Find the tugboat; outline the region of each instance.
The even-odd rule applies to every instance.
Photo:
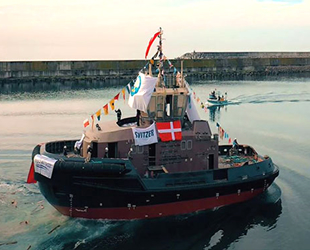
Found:
[[[84,131],[83,137],[79,140],[68,140],[47,142],[35,146],[32,155],[32,163],[27,182],[37,181],[41,192],[48,202],[61,213],[67,216],[94,219],[125,220],[163,217],[216,209],[220,207],[246,201],[264,192],[273,182],[280,172],[269,156],[261,156],[251,146],[239,144],[237,148],[230,145],[219,145],[218,134],[212,134],[208,121],[200,119],[194,104],[190,88],[183,75],[183,63],[180,72],[163,71],[164,62],[168,61],[171,69],[171,63],[165,57],[162,50],[162,30],[160,29],[151,40],[149,46],[157,37],[159,41],[158,49],[148,66],[141,71],[130,91],[129,106],[137,111],[135,117],[126,117],[117,121],[98,121],[97,124]],[[156,65],[156,77],[154,77],[152,65]],[[158,57],[159,61],[155,64],[154,59]]]

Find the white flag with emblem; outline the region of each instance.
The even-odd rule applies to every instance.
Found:
[[[128,102],[128,104],[131,108],[138,109],[145,112],[147,111],[147,107],[149,103],[150,99],[155,87],[158,78],[149,76],[142,73],[139,73],[139,74],[135,82],[134,86],[131,87],[130,94]]]

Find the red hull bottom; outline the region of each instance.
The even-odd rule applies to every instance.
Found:
[[[264,188],[251,191],[217,197],[186,201],[182,201],[171,203],[162,204],[136,207],[116,208],[79,208],[71,207],[54,206],[58,211],[64,215],[72,217],[78,217],[92,219],[126,220],[137,219],[152,218],[169,216],[173,215],[186,214],[199,211],[213,209],[219,207],[241,202],[251,199],[258,195],[264,191]]]

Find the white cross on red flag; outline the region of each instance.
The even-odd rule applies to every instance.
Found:
[[[178,119],[178,121],[168,122],[157,122],[156,125],[160,139],[162,140],[160,141],[169,141],[182,140],[182,132],[181,127],[181,123]]]

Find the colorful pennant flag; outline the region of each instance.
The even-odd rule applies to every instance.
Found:
[[[219,123],[216,123],[217,128],[218,126],[218,131],[220,139],[224,140],[223,139],[223,138],[228,139],[228,143],[230,144],[232,143],[232,139],[230,138],[228,133],[226,133],[222,127],[221,127]]]
[[[91,115],[92,123],[92,131],[94,128],[94,115]]]
[[[123,88],[121,92],[122,92],[124,102],[125,100],[125,88]]]
[[[104,107],[103,105],[104,114],[107,115],[108,113],[108,105],[107,103]]]
[[[100,121],[101,115],[101,109],[99,109],[96,113],[97,120]]]
[[[119,98],[119,94],[121,93],[118,93],[114,98],[114,100],[118,100]]]
[[[83,123],[84,128],[88,127],[89,125],[90,124],[88,119],[85,119]]]
[[[167,61],[169,65],[169,68],[172,68],[173,66],[173,65],[168,59]]]
[[[221,128],[223,127],[219,127],[219,135],[221,139],[222,141],[223,139],[223,138],[225,131]]]
[[[127,89],[128,94],[130,94],[131,87],[129,82],[126,86],[126,91]]]
[[[109,103],[112,110],[114,110],[115,106],[114,105],[114,99],[112,99]]]
[[[229,136],[225,131],[224,138],[229,138]]]

